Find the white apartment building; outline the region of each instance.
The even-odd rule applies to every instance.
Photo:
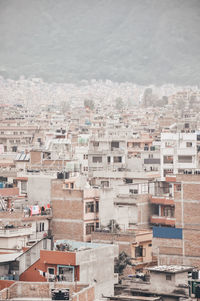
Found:
[[[160,159],[161,167],[161,180],[168,174],[187,173],[193,173],[198,172],[199,164],[199,148],[200,136],[196,133],[161,133],[161,161]]]

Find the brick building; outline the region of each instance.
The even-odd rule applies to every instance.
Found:
[[[56,239],[70,239],[82,241],[90,241],[92,231],[99,227],[99,193],[98,189],[86,188],[87,184],[84,177],[76,177],[65,180],[57,179],[52,181],[51,196],[53,217],[52,222],[52,233]]]
[[[200,249],[199,245],[200,237],[200,223],[199,219],[200,213],[200,175],[189,175],[166,176],[166,181],[162,183],[162,187],[165,191],[165,194],[153,196],[151,200],[153,214],[151,218],[151,223],[154,225],[153,230],[153,251],[158,257],[158,261],[163,264],[180,264],[200,267]]]

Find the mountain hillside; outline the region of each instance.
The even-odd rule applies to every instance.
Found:
[[[47,81],[64,82],[74,82],[84,79],[109,79],[113,81],[123,82],[128,81],[140,84],[154,84],[173,83],[183,85],[195,85],[200,83],[200,0],[194,0],[72,0],[0,0],[0,76],[17,79],[22,75],[26,77],[40,77]]]

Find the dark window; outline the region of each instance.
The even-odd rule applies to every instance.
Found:
[[[94,202],[89,202],[85,204],[85,213],[94,212]]]
[[[175,187],[176,185],[176,189],[177,193],[179,191],[181,191],[181,184],[176,184]]]
[[[12,152],[17,152],[17,146],[13,146],[12,148]]]
[[[94,223],[88,223],[90,224],[86,224],[86,235],[88,235],[92,233],[93,231],[94,233]]]
[[[192,163],[192,156],[178,156],[178,162],[181,163]]]
[[[122,161],[122,157],[120,156],[115,156],[114,159],[114,163],[121,163]]]
[[[135,257],[137,258],[138,257],[142,257],[143,255],[143,247],[141,246],[139,246],[135,248]]]
[[[173,157],[171,156],[164,156],[163,158],[164,164],[173,164]]]
[[[39,232],[43,232],[44,230],[44,223],[40,223],[40,228]]]
[[[102,163],[102,157],[94,157],[92,158],[93,162],[94,163]]]
[[[126,184],[133,183],[133,179],[129,178],[125,178],[125,182]]]
[[[192,147],[192,142],[186,142],[186,147]]]
[[[96,204],[96,212],[99,212],[99,201],[97,201]]]
[[[98,147],[99,146],[99,142],[95,141],[93,141],[93,145],[94,147]]]
[[[171,275],[169,274],[166,275],[166,280],[170,280],[171,282]]]
[[[109,187],[109,181],[101,181],[101,186],[104,187]]]
[[[49,274],[54,275],[55,269],[53,268],[48,268],[48,270]]]
[[[110,157],[111,156],[107,157],[107,162],[110,163],[111,161]]]
[[[119,148],[119,142],[117,141],[112,141],[111,144],[111,148]]]

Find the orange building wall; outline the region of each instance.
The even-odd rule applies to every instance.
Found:
[[[31,266],[23,273],[20,276],[20,281],[44,282],[47,282],[47,279],[45,277],[41,276],[38,270],[40,270],[47,273],[48,267],[52,267],[55,268],[55,274],[57,274],[57,265],[68,265],[75,266],[75,281],[79,281],[80,270],[78,265],[77,267],[75,261],[75,253],[70,252],[54,251],[49,251],[41,250],[40,253],[40,259],[37,261]]]

